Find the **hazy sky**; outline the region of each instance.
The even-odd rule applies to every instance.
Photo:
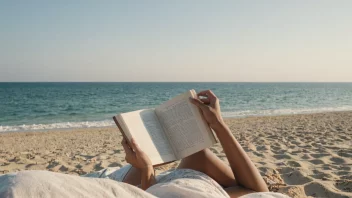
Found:
[[[352,1],[322,1],[283,1],[279,0],[237,1],[165,1],[115,1],[58,1],[0,1],[0,81],[352,81]]]

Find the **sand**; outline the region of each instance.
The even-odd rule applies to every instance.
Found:
[[[227,119],[226,123],[230,126],[235,136],[259,169],[271,191],[278,191],[294,197],[352,197],[352,112],[335,112],[328,113],[267,117],[255,117],[231,119]],[[120,144],[121,138],[116,127],[106,128],[77,129],[43,132],[21,132],[0,134],[0,174],[24,170],[47,170],[71,174],[80,175],[110,167],[121,166],[125,165],[124,152]],[[222,159],[227,162],[226,158],[220,145],[216,144],[211,150]],[[178,162],[160,167],[158,171],[176,167]]]

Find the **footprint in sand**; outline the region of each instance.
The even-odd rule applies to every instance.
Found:
[[[324,164],[324,161],[323,161],[319,159],[313,159],[315,160],[310,160],[309,162],[316,165],[323,164]]]
[[[312,159],[312,156],[309,154],[304,154],[301,158],[306,160],[311,159]]]
[[[318,154],[309,154],[314,158],[320,158],[331,155],[332,154],[324,153],[320,153]]]
[[[118,149],[119,150],[114,150],[114,153],[116,153],[120,154],[122,151]]]
[[[333,170],[333,167],[332,166],[328,164],[324,164],[323,166],[322,164],[322,169],[325,170]]]
[[[94,170],[97,171],[99,171],[100,170],[108,167],[109,162],[105,160],[100,161],[98,164],[97,163],[94,167]]]
[[[268,175],[275,174],[278,172],[274,169],[269,167],[261,167],[257,168],[259,169],[262,174],[263,172],[263,175]]]
[[[260,161],[262,162],[257,162],[262,165],[266,165],[268,163],[264,162]]]
[[[110,167],[122,167],[123,165],[119,163],[115,162],[112,163],[107,166]]]
[[[313,182],[304,186],[304,188],[306,195],[314,197],[328,197],[341,198],[345,198],[348,197],[340,194],[338,194],[330,190],[330,188],[326,187],[322,184],[318,182]]]
[[[331,161],[338,164],[344,163],[347,162],[343,159],[338,157],[333,157],[329,159],[331,160],[329,161]]]
[[[282,193],[290,196],[291,197],[296,198],[301,197],[305,194],[304,189],[302,186],[284,186],[286,187],[282,187],[277,191],[280,193]]]
[[[301,147],[307,149],[313,148],[312,147],[312,146],[308,144],[305,145]]]
[[[337,180],[334,185],[336,188],[342,191],[347,192],[352,192],[352,181],[348,180]]]
[[[265,156],[261,153],[254,151],[253,150],[253,154],[259,157],[263,157]]]
[[[45,170],[46,166],[45,164],[29,164],[25,166],[25,169],[28,170]]]
[[[274,155],[273,157],[279,160],[282,159],[292,159],[292,157],[286,154],[276,154],[278,155]]]
[[[282,150],[272,150],[273,153],[280,155],[282,155],[289,152],[289,151],[285,149],[280,149]]]
[[[288,161],[288,165],[292,167],[302,167],[300,163],[295,161]]]
[[[325,153],[326,151],[326,149],[320,148],[316,148],[312,149],[313,152],[320,153]]]
[[[352,167],[351,169],[351,166],[341,166],[340,169],[346,171],[351,171]]]
[[[291,141],[292,144],[297,145],[297,146],[302,144],[302,142],[300,141],[295,140]]]
[[[348,171],[339,171],[337,172],[333,172],[334,174],[340,176],[348,175],[351,173]]]
[[[78,169],[82,168],[82,165],[81,164],[77,164],[75,167]]]
[[[312,179],[304,175],[301,171],[297,170],[290,173],[287,173],[282,175],[282,179],[284,180],[286,184],[291,185],[302,185],[307,183],[313,181]]]
[[[330,174],[326,173],[316,170],[313,170],[313,174],[308,176],[315,178],[316,179],[326,180],[330,180],[334,177]]]
[[[271,135],[267,136],[267,139],[274,139],[274,140],[278,139],[278,136],[276,135]]]
[[[257,146],[256,149],[258,151],[265,151],[270,150],[270,145],[265,145],[263,146]]]
[[[337,154],[338,155],[342,157],[352,158],[352,151],[348,152],[349,151],[338,151]]]
[[[282,145],[279,143],[275,142],[274,144],[273,142],[272,148],[276,150],[282,149],[281,148]]]
[[[285,174],[290,173],[296,170],[295,168],[289,167],[282,167],[284,168],[279,168],[278,170],[280,174]]]
[[[341,176],[341,179],[345,179],[350,180],[352,181],[352,175],[344,175],[346,176]]]

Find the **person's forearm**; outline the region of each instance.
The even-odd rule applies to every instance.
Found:
[[[148,168],[141,170],[141,188],[144,190],[148,189],[148,188],[156,183],[155,177],[155,173],[153,168],[151,167],[152,168]]]
[[[229,128],[228,128],[224,122],[220,122],[212,127],[216,134],[223,148],[228,160],[237,182],[242,186],[255,191],[260,192],[268,191],[267,185],[265,183],[259,172],[238,142],[232,134]]]

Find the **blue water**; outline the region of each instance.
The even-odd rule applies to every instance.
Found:
[[[333,111],[352,110],[352,83],[0,83],[0,132],[82,127],[96,127],[113,125],[111,117],[119,113],[141,109],[154,107],[178,94],[190,89],[198,91],[211,88],[220,99],[223,115],[227,117],[237,117],[263,115],[276,115]]]

